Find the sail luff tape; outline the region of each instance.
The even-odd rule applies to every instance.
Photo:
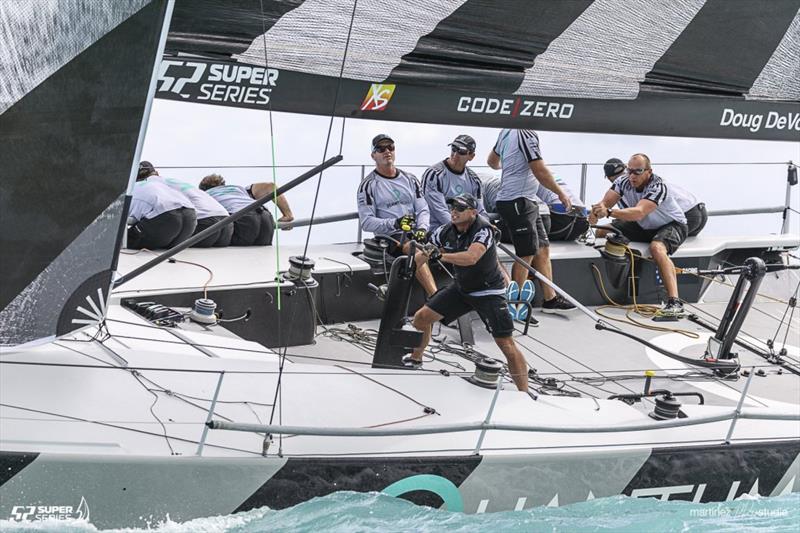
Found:
[[[198,322],[208,324],[214,324],[217,320],[215,313],[214,314],[217,305],[213,300],[203,298],[195,300],[194,307],[190,315],[191,319]]]

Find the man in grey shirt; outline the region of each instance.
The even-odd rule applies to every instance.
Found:
[[[477,201],[479,215],[486,215],[482,198],[482,184],[477,174],[466,165],[475,157],[476,142],[471,136],[462,134],[456,137],[454,141],[450,143],[451,153],[449,157],[431,166],[423,173],[422,186],[424,196],[430,211],[430,232],[438,227],[451,222],[451,214],[446,201],[462,194],[471,194]]]
[[[502,169],[501,182],[496,201],[496,208],[510,232],[517,254],[552,281],[552,268],[549,251],[549,241],[539,213],[536,193],[541,184],[556,194],[567,210],[571,209],[570,199],[559,186],[542,158],[538,136],[533,130],[520,130],[502,129],[497,141],[487,160],[488,165],[495,170]],[[543,284],[543,313],[554,313],[574,310],[575,306],[559,295],[550,287]],[[512,278],[520,288],[528,277],[528,271],[521,265],[515,263],[512,269]]]
[[[599,218],[608,217],[614,219],[611,224],[630,240],[637,242],[650,242],[649,250],[661,274],[669,298],[661,310],[661,314],[667,316],[680,316],[683,312],[683,306],[678,297],[677,279],[674,265],[670,257],[686,239],[688,234],[687,219],[667,184],[658,176],[653,173],[650,159],[647,155],[639,153],[631,156],[627,166],[627,174],[620,174],[600,202],[592,206],[592,211],[589,216],[589,222],[594,225]],[[606,233],[601,229],[596,235],[602,236]],[[622,207],[618,209],[612,207],[618,203]]]
[[[429,228],[429,208],[423,196],[420,184],[414,175],[395,166],[395,143],[392,138],[385,134],[379,134],[373,138],[371,145],[371,156],[375,163],[375,169],[362,180],[357,193],[357,201],[360,225],[363,231],[375,234],[376,238],[387,239],[390,243],[388,251],[393,256],[409,253],[411,240],[416,240],[421,243],[426,241]],[[427,263],[427,256],[419,250],[415,256],[417,279],[428,296],[436,292],[436,285]],[[405,239],[410,233],[411,239]]]
[[[674,184],[670,184],[669,187],[676,201],[686,217],[689,237],[697,236],[704,228],[708,220],[708,216],[705,204],[697,199],[693,193]],[[617,158],[611,158],[604,164],[604,173],[607,179],[612,183],[625,172],[626,168],[623,162]]]

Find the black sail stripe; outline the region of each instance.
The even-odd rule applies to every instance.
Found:
[[[262,25],[261,8],[258,0],[177,0],[174,9],[165,52],[174,54],[178,52],[191,53],[207,56],[229,56],[245,52],[255,40],[268,30],[283,16],[303,4],[304,0],[292,0],[281,2],[263,1],[264,20]]]
[[[441,21],[431,33],[420,38],[414,50],[403,56],[400,64],[395,67],[386,81],[390,83],[421,85],[434,85],[438,87],[492,92],[513,93],[523,81],[526,69],[532,66],[537,56],[545,51],[551,42],[558,37],[594,0],[573,0],[566,2],[554,2],[550,0],[469,0]]]
[[[0,487],[1,487],[36,459],[40,454],[33,452],[0,452]]]
[[[751,0],[708,0],[703,7],[647,75],[640,87],[643,92],[655,90],[675,90],[739,96],[747,92],[753,84],[777,47],[800,8],[800,0],[773,0],[769,2],[755,2]]]

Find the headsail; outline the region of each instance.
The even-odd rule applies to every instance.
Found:
[[[435,0],[395,1],[359,0],[335,114],[350,117],[549,130],[796,141],[800,128],[800,0],[675,0],[667,3],[648,0],[506,0]],[[222,8],[216,0],[178,0],[156,97],[218,105],[305,113],[330,114],[354,0],[235,1]],[[209,25],[212,18],[222,23]]]
[[[16,2],[0,4],[1,33],[4,45],[0,51],[0,166],[2,170],[0,204],[0,253],[4,277],[0,286],[0,345],[16,345],[51,338],[93,323],[103,316],[119,245],[128,189],[168,1],[164,0],[86,1],[65,2],[52,1],[29,4]]]

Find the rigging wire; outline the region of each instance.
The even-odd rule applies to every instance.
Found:
[[[332,107],[330,117],[322,161],[326,160],[331,138],[331,134],[343,75],[347,57],[358,0],[354,0],[353,9],[351,14],[349,27]],[[277,403],[279,421],[282,421],[282,376],[285,363],[285,354],[288,349],[288,343],[284,348],[279,367],[278,381],[276,385],[275,398],[270,416],[270,424],[273,422]],[[319,172],[311,214],[302,256],[307,257],[309,242],[319,197],[323,172]],[[262,36],[264,49],[265,63],[267,62],[266,28],[265,23],[263,0],[260,0],[260,4],[262,27]],[[342,118],[342,133],[340,143],[340,155],[343,144],[346,116]],[[280,307],[278,317],[278,325],[279,339],[282,335]],[[279,435],[279,456],[282,452],[282,435]],[[292,312],[292,319],[297,309],[296,305]],[[280,285],[277,291],[280,299]],[[270,128],[272,128],[272,121],[270,116]],[[265,438],[265,449],[268,444]]]

